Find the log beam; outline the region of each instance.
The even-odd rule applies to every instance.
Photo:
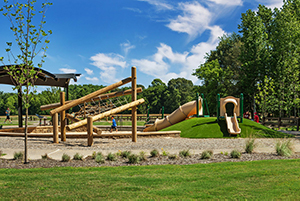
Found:
[[[70,114],[67,113],[66,116],[66,118],[72,121],[77,122],[81,121],[81,119],[74,117]],[[95,126],[93,126],[93,132],[96,133],[98,134],[96,135],[101,135],[102,131],[101,129],[100,129]]]

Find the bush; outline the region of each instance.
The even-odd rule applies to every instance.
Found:
[[[48,159],[49,158],[46,152],[43,156],[42,154],[41,157],[43,159]]]
[[[169,156],[168,154],[168,158],[172,160],[175,160],[179,158],[178,155],[174,154],[170,154]]]
[[[139,154],[140,160],[142,161],[146,161],[147,159],[146,153],[143,151],[142,150]]]
[[[255,138],[250,137],[250,138],[246,140],[245,151],[247,153],[252,154],[254,149],[256,146],[255,142]]]
[[[110,153],[109,153],[107,157],[107,160],[112,161],[116,161],[117,159],[117,158],[116,154]]]
[[[132,154],[128,157],[129,161],[127,161],[131,164],[136,164],[140,163],[140,157],[139,156],[135,154]]]
[[[150,153],[151,157],[158,157],[159,155],[159,151],[156,149],[152,150]]]
[[[131,156],[131,151],[124,151],[122,152],[121,153],[121,157],[124,158],[128,158],[129,156],[130,154]]]
[[[22,159],[23,159],[23,152],[15,152],[14,155],[13,159],[15,160]]]
[[[105,163],[105,161],[104,157],[101,152],[98,152],[95,156],[95,161],[98,163]]]
[[[284,156],[288,157],[292,156],[293,152],[293,149],[292,144],[290,139],[285,139],[281,141],[279,141],[277,142],[275,147],[276,149],[276,153],[280,156]]]
[[[62,155],[62,162],[67,162],[71,160],[71,157],[65,153]]]
[[[73,157],[74,160],[82,160],[83,158],[83,156],[78,153],[76,153]]]
[[[162,147],[162,155],[164,156],[168,156],[169,154],[169,152],[166,152],[165,149],[164,151]]]
[[[191,155],[190,151],[188,150],[184,150],[179,152],[179,156],[184,158],[185,157],[190,157]]]
[[[205,151],[203,151],[201,155],[201,159],[208,159],[212,158],[213,154],[213,151],[209,150]]]
[[[238,150],[233,150],[230,154],[231,158],[239,158],[237,159],[241,158],[241,152],[237,151]]]

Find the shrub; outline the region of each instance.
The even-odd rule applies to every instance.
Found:
[[[67,162],[71,160],[71,157],[65,153],[62,155],[62,162]]]
[[[168,156],[169,154],[169,152],[166,152],[165,149],[164,151],[162,147],[162,155],[164,156]]]
[[[256,146],[255,142],[255,138],[250,137],[250,138],[246,140],[245,151],[247,153],[252,154],[254,149]]]
[[[117,156],[121,156],[121,152],[122,153],[119,149],[118,152],[116,154]]]
[[[129,161],[127,161],[131,164],[136,164],[140,163],[140,157],[139,156],[135,154],[132,154],[128,157]]]
[[[191,155],[190,151],[188,150],[182,150],[184,151],[180,151],[179,154],[180,157],[190,157]]]
[[[95,156],[95,161],[98,163],[105,163],[105,161],[104,157],[101,152],[98,152]]]
[[[95,150],[92,154],[92,159],[95,159],[96,155],[96,154]]]
[[[42,154],[41,157],[43,159],[48,159],[49,158],[46,152],[43,156]]]
[[[276,149],[276,153],[280,156],[284,156],[288,157],[292,156],[293,152],[293,149],[292,144],[290,139],[285,139],[281,141],[279,141],[277,142],[275,147]]]
[[[14,155],[13,159],[15,160],[22,159],[23,159],[23,152],[15,152]]]
[[[83,156],[78,153],[76,153],[73,157],[74,160],[82,160],[83,158]]]
[[[124,151],[122,152],[121,153],[121,157],[124,158],[128,158],[129,156],[130,154],[131,156],[131,151]]]
[[[150,153],[151,157],[158,157],[159,155],[159,151],[156,149],[152,150]]]
[[[116,161],[117,159],[117,158],[116,154],[110,153],[109,153],[107,157],[107,160],[112,161]]]
[[[146,161],[147,159],[146,153],[143,151],[142,150],[139,154],[140,160],[142,161]]]
[[[210,159],[213,155],[213,151],[209,150],[205,151],[203,151],[201,155],[201,159]]]
[[[237,151],[238,150],[233,150],[230,154],[231,158],[241,158],[241,152]]]
[[[170,154],[169,156],[168,154],[168,158],[172,160],[175,160],[179,158],[178,155],[174,154]]]
[[[224,155],[227,156],[228,154],[228,152],[225,152]]]

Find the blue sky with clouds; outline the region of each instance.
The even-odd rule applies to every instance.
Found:
[[[238,32],[237,26],[240,22],[241,14],[249,9],[256,10],[260,3],[272,8],[282,6],[282,0],[181,0],[87,0],[52,0],[53,4],[46,13],[46,30],[52,29],[53,33],[50,37],[50,42],[46,61],[42,68],[53,73],[82,73],[76,84],[87,84],[110,85],[131,75],[131,66],[137,66],[137,83],[148,87],[153,79],[159,78],[166,83],[172,78],[183,77],[190,80],[195,84],[199,84],[198,79],[190,74],[203,62],[205,54],[216,47],[219,37],[227,33]],[[0,56],[5,56],[6,41],[14,41],[9,22],[2,14],[0,20],[1,27],[0,32]],[[12,91],[10,85],[0,85],[0,91]],[[38,91],[43,90],[47,87],[39,87]],[[4,5],[1,0],[0,6]]]

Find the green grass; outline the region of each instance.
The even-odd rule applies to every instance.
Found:
[[[121,127],[120,126],[122,125],[123,126],[131,126],[132,124],[132,122],[130,121],[122,121],[122,124],[121,122],[117,122],[117,126]],[[103,121],[99,122],[94,122],[93,125],[111,125],[113,124],[109,121]],[[146,121],[138,121],[137,124],[137,126],[144,126],[145,122]]]
[[[209,117],[205,118],[194,118],[183,121],[179,123],[166,128],[161,131],[165,131],[180,130],[181,132],[181,137],[190,138],[218,138],[229,137],[229,133],[228,133],[225,120],[220,120],[219,123],[215,117]],[[248,119],[244,119],[243,123],[238,123],[241,129],[241,133],[240,137],[244,138],[252,136],[255,137],[282,138],[285,137],[294,137],[291,135],[282,133],[271,129]]]
[[[185,165],[143,166],[137,166],[86,168],[74,168],[70,167],[29,169],[0,169],[0,193],[1,199],[6,200],[32,199],[36,200],[41,199],[66,199],[70,200],[79,199],[92,199],[127,200],[148,199],[161,200],[170,199],[183,200],[196,199],[233,200],[300,200],[300,173],[299,169],[300,163],[300,159],[296,160],[277,160],[246,162]]]

